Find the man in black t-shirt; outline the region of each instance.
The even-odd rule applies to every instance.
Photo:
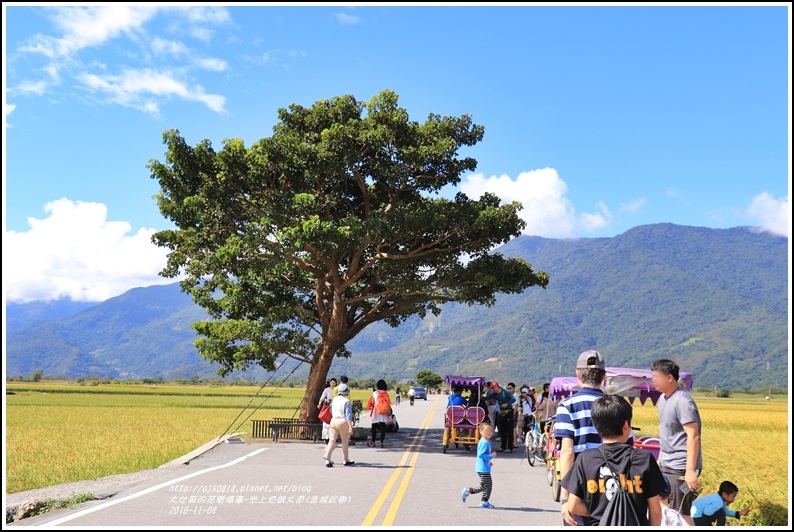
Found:
[[[626,489],[634,500],[640,519],[647,520],[644,525],[657,526],[661,525],[661,513],[660,494],[666,491],[665,481],[657,462],[649,452],[626,443],[631,432],[632,407],[625,398],[615,395],[606,395],[594,401],[591,412],[593,424],[602,438],[602,445],[596,449],[587,449],[578,455],[572,468],[562,480],[562,486],[569,491],[568,509],[570,513],[585,516],[585,525],[597,525],[616,489]],[[619,477],[614,478],[612,472]]]

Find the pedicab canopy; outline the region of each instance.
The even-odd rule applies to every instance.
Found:
[[[650,398],[655,406],[661,394],[655,390],[651,382],[652,373],[650,369],[645,370],[615,367],[606,367],[606,382],[603,390],[609,394],[615,394],[625,396],[632,404],[637,397],[643,405]],[[557,377],[552,379],[549,389],[551,400],[558,401],[578,391],[578,379],[574,377]],[[686,390],[691,390],[693,385],[692,375],[684,372],[679,372],[679,383],[683,381],[686,385]]]
[[[465,390],[469,391],[482,388],[485,386],[486,381],[483,377],[475,376],[461,376],[447,375],[443,381],[451,386],[458,386]]]

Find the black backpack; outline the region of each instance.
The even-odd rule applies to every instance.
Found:
[[[620,486],[620,478],[609,465],[603,450],[599,448],[606,465],[612,476],[618,483],[618,488],[608,502],[603,514],[598,524],[600,526],[623,526],[627,527],[648,525],[645,520],[641,520],[639,516],[641,512],[637,509],[635,500],[624,488]],[[631,476],[631,461],[633,449],[630,452],[628,471],[627,477]]]

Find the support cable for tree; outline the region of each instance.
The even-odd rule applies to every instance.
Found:
[[[271,374],[255,393],[249,400],[248,402],[237,415],[224,432],[224,433],[219,436],[218,440],[228,433],[229,429],[249,406],[253,400],[254,400],[264,387],[268,384],[278,371],[282,365],[286,362],[287,358],[285,357],[282,361]],[[267,399],[266,397],[254,411],[255,412]],[[245,420],[236,427],[239,428]]]
[[[280,388],[293,373],[298,370],[303,363],[301,360],[296,367],[272,390],[268,396],[264,398],[260,404],[255,408],[235,427],[235,431],[239,429],[244,423],[248,421],[253,414]],[[253,400],[272,378],[278,370],[289,357],[285,357],[268,379],[252,397],[249,402],[240,412],[235,419],[218,439],[219,439],[229,431],[229,427],[237,420],[248,407]]]

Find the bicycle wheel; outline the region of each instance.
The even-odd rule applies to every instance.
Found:
[[[559,502],[560,500],[561,489],[559,476],[555,465],[552,469],[553,473],[552,484],[552,492],[554,502]]]
[[[550,486],[553,484],[554,474],[555,476],[554,465],[552,459],[547,459],[546,468],[547,466],[547,481]]]
[[[540,444],[537,450],[538,452],[538,457],[543,461],[547,461],[547,447],[548,447],[546,435],[545,434],[541,436]]]
[[[534,466],[535,458],[536,458],[535,453],[535,449],[531,437],[525,444],[525,454],[528,462],[530,466]]]

